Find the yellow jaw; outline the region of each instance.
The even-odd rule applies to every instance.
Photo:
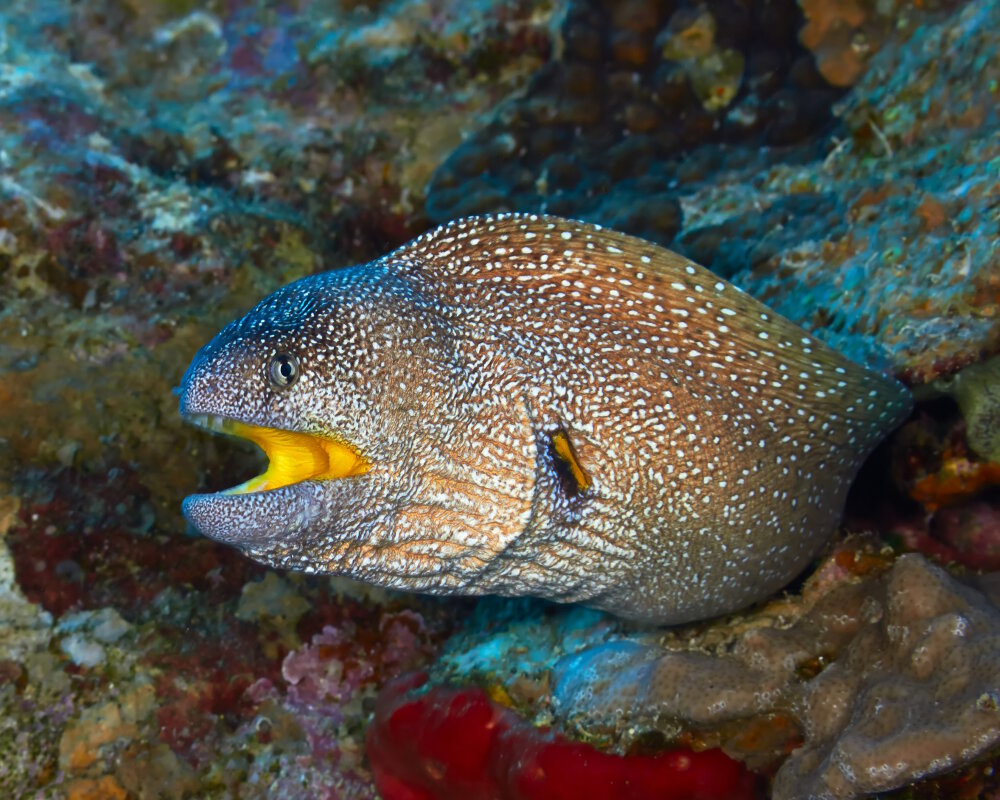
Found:
[[[271,428],[254,426],[226,419],[221,426],[222,432],[251,440],[264,451],[269,460],[269,466],[265,473],[227,491],[226,494],[242,494],[272,490],[307,480],[329,480],[364,474],[372,465],[351,447],[344,443],[317,435]]]

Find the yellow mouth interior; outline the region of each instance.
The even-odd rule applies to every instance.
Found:
[[[272,490],[307,480],[330,480],[363,474],[371,467],[370,463],[354,449],[345,443],[318,435],[250,425],[232,420],[224,420],[220,427],[222,432],[253,441],[264,451],[270,462],[265,473],[227,491],[226,494],[242,494]]]

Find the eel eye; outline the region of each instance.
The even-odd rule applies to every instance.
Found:
[[[279,353],[272,358],[268,368],[268,375],[273,387],[282,389],[287,388],[293,384],[299,375],[299,365],[297,360],[293,355],[286,353]]]

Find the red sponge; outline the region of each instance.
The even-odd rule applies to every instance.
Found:
[[[483,690],[438,687],[420,695],[410,691],[424,684],[427,676],[415,673],[396,680],[382,689],[367,737],[367,753],[383,800],[578,800],[585,797],[594,800],[752,800],[755,796],[755,776],[719,750],[702,751],[673,750],[651,755],[617,756],[524,722],[512,711],[491,701]]]

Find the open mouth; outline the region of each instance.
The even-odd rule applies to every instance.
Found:
[[[223,492],[223,494],[246,494],[273,490],[308,480],[330,480],[360,475],[368,471],[372,465],[350,445],[327,436],[251,425],[227,418],[211,415],[193,415],[187,419],[199,427],[252,441],[263,450],[269,462],[267,470],[262,474]]]

